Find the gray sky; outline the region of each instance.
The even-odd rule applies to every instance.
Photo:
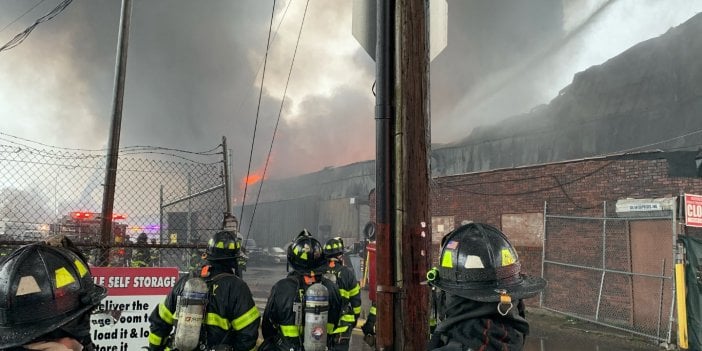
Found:
[[[474,127],[525,112],[552,99],[571,81],[574,73],[603,62],[639,42],[657,36],[702,11],[702,0],[603,0],[457,1],[449,1],[448,46],[432,63],[432,141],[443,144],[465,138]],[[200,151],[216,146],[225,134],[233,151],[235,179],[245,175],[251,144],[272,2],[259,0],[134,0],[121,139],[121,146],[152,145]],[[106,146],[111,114],[113,80],[120,0],[74,0],[61,15],[37,27],[19,47],[0,53],[0,132],[63,147],[96,149]],[[310,0],[269,169],[269,177],[280,178],[374,158],[374,63],[351,35],[352,0]],[[259,118],[252,171],[262,169],[282,97],[306,1],[277,1],[273,29],[280,27],[269,52]],[[0,0],[0,46],[57,5],[59,0]],[[608,4],[597,16],[587,19],[604,4]],[[20,18],[37,3],[41,4]]]

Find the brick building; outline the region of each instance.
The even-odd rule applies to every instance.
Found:
[[[503,230],[517,249],[523,269],[529,275],[543,276],[549,283],[543,295],[530,299],[527,303],[625,329],[665,341],[671,328],[672,280],[675,234],[684,233],[700,237],[702,232],[680,226],[678,215],[673,215],[675,198],[682,193],[702,194],[702,179],[695,161],[697,152],[648,152],[628,154],[433,178],[431,186],[431,201],[433,257],[435,263],[441,237],[465,221],[488,223]],[[624,201],[642,201],[655,210],[635,212],[621,212],[619,206]],[[372,191],[369,202],[374,203],[375,195]]]

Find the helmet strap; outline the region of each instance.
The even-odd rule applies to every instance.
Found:
[[[513,307],[513,304],[511,298],[504,289],[500,289],[502,290],[498,290],[498,291],[500,295],[500,301],[497,306],[497,310],[500,315],[505,316],[508,314]],[[504,313],[503,311],[504,308]]]

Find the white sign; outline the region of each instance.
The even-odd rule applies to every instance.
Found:
[[[95,283],[108,288],[108,295],[101,303],[91,317],[91,339],[96,346],[95,351],[137,351],[148,345],[149,325],[148,318],[150,314],[171,290],[179,276],[177,268],[146,267],[142,268],[114,267],[92,267],[91,271]]]

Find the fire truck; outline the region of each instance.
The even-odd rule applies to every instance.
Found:
[[[99,251],[95,248],[101,243],[101,213],[78,211],[63,216],[57,223],[51,225],[51,232],[64,235],[80,246],[84,246],[89,254],[91,262],[95,263],[95,257]],[[110,249],[109,264],[112,266],[123,266],[127,264],[128,256],[128,251],[123,247],[119,247],[127,241],[126,233],[127,229],[127,224],[118,221],[126,220],[126,215],[114,214],[112,225],[112,236],[110,244],[118,246]]]

